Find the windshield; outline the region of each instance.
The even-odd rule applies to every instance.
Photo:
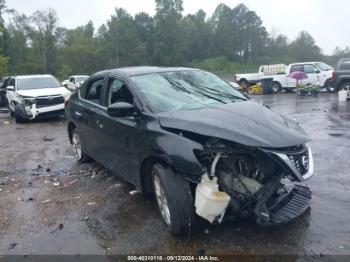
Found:
[[[76,77],[76,82],[79,82],[84,81],[89,77],[87,76],[82,76],[80,77]]]
[[[315,63],[318,68],[322,71],[327,71],[332,70],[334,69],[330,66],[324,63],[320,62],[319,63]]]
[[[164,112],[188,109],[195,109],[212,106],[220,104],[226,104],[238,101],[247,100],[242,94],[227,83],[214,75],[203,71],[195,70],[191,71],[181,71],[162,73],[156,73],[131,77],[133,78],[144,100],[149,104],[153,111],[158,112]]]
[[[52,77],[34,77],[28,78],[18,79],[18,84],[17,89],[20,90],[43,89],[41,88],[55,88],[60,87],[60,85],[57,79],[51,76]]]

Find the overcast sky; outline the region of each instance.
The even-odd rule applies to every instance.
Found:
[[[233,7],[242,2],[261,17],[268,32],[276,31],[285,35],[290,39],[294,39],[301,30],[306,30],[315,38],[316,42],[326,53],[330,54],[336,46],[343,47],[350,46],[350,29],[348,19],[348,14],[350,11],[350,1],[346,0],[295,0],[291,1],[279,0],[183,0],[184,4],[184,14],[194,13],[201,8],[209,15],[213,13],[216,7],[220,3],[224,3],[229,6]],[[60,25],[69,28],[73,28],[79,25],[85,24],[91,19],[94,23],[96,28],[106,21],[114,11],[115,7],[121,7],[125,9],[133,15],[136,13],[143,11],[153,15],[155,12],[155,0],[7,0],[8,7],[16,9],[20,13],[30,14],[37,9],[42,9],[50,7],[55,9],[59,15]]]

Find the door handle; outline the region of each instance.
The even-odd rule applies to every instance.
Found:
[[[76,111],[75,114],[76,116],[81,117],[82,115],[80,112]]]

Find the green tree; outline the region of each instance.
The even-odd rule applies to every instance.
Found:
[[[203,10],[199,10],[196,14],[192,15],[187,15],[183,20],[182,25],[184,32],[184,40],[185,44],[184,48],[184,52],[187,62],[190,62],[194,60],[199,60],[204,59],[209,57],[210,53],[210,48],[211,44],[210,44],[212,32],[209,23],[206,22],[206,14]]]
[[[300,32],[296,39],[289,45],[289,49],[292,56],[295,60],[296,61],[317,60],[318,60],[322,58],[321,49],[316,45],[315,41],[311,35],[307,32],[305,31],[301,31],[303,32]]]
[[[179,65],[183,64],[184,60],[184,33],[183,29],[181,25],[182,19],[182,13],[183,9],[182,4],[182,0],[156,0],[156,6],[155,25],[154,46],[154,62],[159,65],[165,66],[174,65]]]

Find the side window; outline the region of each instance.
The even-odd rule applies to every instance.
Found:
[[[302,65],[293,65],[291,68],[290,73],[299,71],[302,72],[305,70],[303,68],[305,67]]]
[[[308,65],[304,65],[304,73],[307,74],[314,74],[315,72],[315,67],[312,65],[306,64]]]
[[[340,66],[340,70],[350,70],[350,60],[347,60],[343,62]]]
[[[87,100],[96,104],[100,104],[101,105],[103,93],[103,85],[104,79],[102,78],[103,79],[98,79],[91,82],[86,86],[86,89],[83,98]]]
[[[133,97],[126,85],[121,81],[117,79],[112,78],[109,80],[108,87],[108,106],[114,103],[121,102],[126,102],[132,104],[133,104]]]

